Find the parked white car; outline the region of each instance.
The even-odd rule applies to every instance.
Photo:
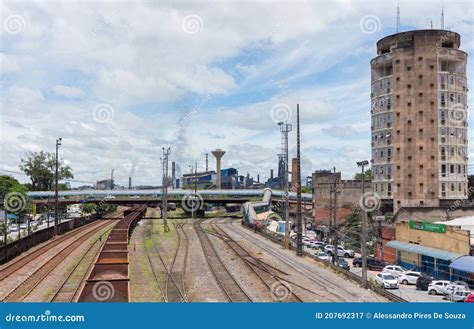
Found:
[[[386,289],[398,289],[399,285],[396,277],[390,273],[386,273],[382,272],[383,273],[378,273],[375,278],[376,282],[382,287]]]
[[[354,258],[353,257],[355,256],[355,252],[354,251],[350,249],[346,249],[341,246],[338,246],[338,253],[337,251],[338,257]],[[327,245],[326,247],[325,245],[324,251],[330,255],[333,255],[334,253],[334,246],[332,245]]]
[[[467,284],[460,281],[458,281],[448,285],[445,289],[445,290],[444,294],[447,295],[452,293],[453,291],[458,290],[469,290],[469,288]]]
[[[417,279],[421,276],[421,272],[407,271],[398,276],[398,282],[405,285],[412,284],[416,284]]]
[[[446,294],[446,299],[450,301],[457,302],[463,302],[471,292],[467,290],[454,290],[453,292],[447,295]]]
[[[450,281],[444,280],[435,280],[430,283],[428,287],[428,293],[431,295],[443,295],[446,293],[446,289],[451,283]]]
[[[386,265],[382,271],[383,272],[389,273],[397,277],[403,273],[407,271],[400,266],[394,265],[387,265],[387,267]]]
[[[331,261],[331,256],[329,255],[325,252],[322,251],[320,252],[315,253],[315,255],[318,259],[326,261]]]

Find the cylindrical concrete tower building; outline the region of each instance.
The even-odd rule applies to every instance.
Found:
[[[393,202],[394,212],[401,207],[424,206],[438,206],[444,200],[467,199],[467,165],[468,161],[467,138],[467,87],[466,70],[467,54],[460,50],[460,35],[451,31],[430,29],[411,31],[395,34],[381,39],[377,44],[377,56],[371,62],[371,113],[373,190],[384,200]]]

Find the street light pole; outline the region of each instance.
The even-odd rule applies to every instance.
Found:
[[[362,195],[362,204],[360,212],[361,220],[361,241],[362,275],[362,284],[364,288],[367,288],[367,250],[366,241],[367,237],[366,236],[367,232],[366,223],[366,210],[364,206],[365,204],[365,167],[370,163],[366,160],[358,162],[357,163],[358,166],[361,167],[362,179],[362,185],[361,189]]]
[[[167,196],[168,180],[169,182],[168,175],[168,162],[170,151],[171,153],[169,146],[166,150],[163,146],[162,150],[163,152],[163,159],[162,163],[163,171],[163,178],[162,183],[163,187],[162,208],[162,213],[164,229],[164,233],[169,231],[169,229],[167,221]]]
[[[59,206],[58,187],[58,169],[59,165],[58,161],[58,151],[59,147],[61,144],[62,139],[61,137],[57,139],[56,138],[55,159],[55,220],[54,235],[58,235],[59,213]]]

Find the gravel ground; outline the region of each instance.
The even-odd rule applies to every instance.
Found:
[[[187,287],[188,300],[191,302],[224,302],[228,301],[226,297],[217,284],[213,275],[207,263],[197,234],[193,225],[185,225],[190,242],[186,276],[188,284]]]
[[[230,247],[219,238],[212,235],[208,236],[215,247],[218,255],[234,278],[238,281],[241,286],[253,301],[266,302],[270,302],[274,301],[271,296],[270,290],[245,263]]]
[[[27,264],[20,269],[15,273],[11,275],[2,281],[0,287],[0,299],[2,299],[11,291],[25,280],[33,273],[42,266],[49,260],[55,256],[58,252],[67,246],[71,243],[71,239],[67,239],[59,244],[53,247],[33,261]],[[85,231],[88,232],[94,229],[94,228],[102,223],[102,221],[96,221]],[[50,244],[53,240],[50,240],[46,242],[35,247],[35,249],[40,247],[46,244]],[[9,264],[16,261],[16,259],[14,259],[9,262],[2,267],[4,267]],[[74,230],[67,235],[73,238]],[[33,249],[28,253],[24,255],[26,256],[28,255],[35,250]]]
[[[314,292],[317,297],[312,300],[307,294],[303,300],[308,301],[335,302],[386,302],[387,299],[369,290],[364,289],[327,268],[322,267],[319,263],[307,257],[302,258],[296,257],[293,251],[286,250],[261,236],[256,234],[241,226],[240,221],[230,223],[221,223],[220,227],[252,254],[261,256],[263,261],[288,273],[288,279]],[[292,284],[292,290],[301,298],[301,289]],[[262,244],[257,247],[255,243]]]

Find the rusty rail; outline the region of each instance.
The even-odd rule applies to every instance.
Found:
[[[129,262],[128,239],[137,221],[144,216],[146,209],[146,205],[138,205],[124,211],[124,218],[118,222],[108,236],[81,291],[78,300],[80,302],[129,302],[130,296],[129,273]]]

